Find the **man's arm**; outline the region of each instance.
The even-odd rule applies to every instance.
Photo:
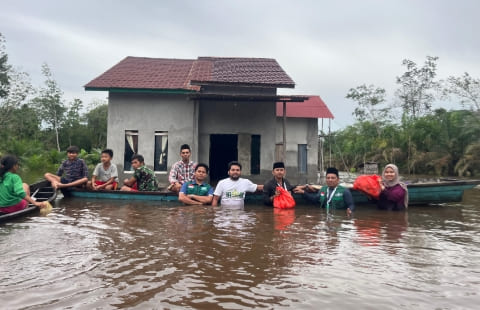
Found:
[[[347,215],[350,215],[353,210],[354,212],[355,206],[353,200],[353,198],[351,192],[347,189],[345,189],[343,196],[344,202],[347,208]]]
[[[124,185],[131,187],[136,182],[136,178],[134,177],[129,178],[131,179],[125,179],[124,181]]]
[[[172,164],[171,170],[170,170],[168,179],[170,184],[174,184],[178,183],[177,174],[178,174],[176,170],[177,167],[176,162],[173,166]]]
[[[275,194],[274,188],[273,190],[269,182],[268,182],[264,184],[263,191],[263,201],[265,205],[270,205],[270,207],[273,203],[273,198]]]
[[[204,196],[196,195],[189,195],[188,197],[193,200],[199,202],[203,204],[210,204],[212,202],[213,196],[213,195]]]
[[[213,198],[212,202],[212,206],[218,206],[218,202],[220,198],[220,196],[218,196],[214,195]]]
[[[182,192],[181,193],[180,191],[178,200],[183,203],[185,204],[194,205],[201,205],[202,203],[201,201],[197,201],[191,198]]]

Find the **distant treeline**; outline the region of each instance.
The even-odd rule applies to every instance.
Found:
[[[473,78],[467,72],[459,77],[451,76],[444,80],[436,80],[437,58],[428,56],[422,67],[410,60],[403,60],[406,70],[402,76],[396,78],[398,87],[392,99],[388,103],[385,89],[371,85],[363,85],[350,89],[346,97],[356,102],[355,114],[356,123],[334,133],[322,141],[326,150],[332,149],[332,158],[328,158],[330,152],[325,152],[327,164],[331,160],[336,166],[349,170],[354,170],[364,162],[378,162],[381,168],[387,163],[396,163],[405,174],[426,174],[438,176],[474,176],[480,174],[480,79]],[[448,111],[444,108],[432,109],[434,102],[438,107],[440,102],[459,107]]]
[[[41,170],[45,171],[56,169],[58,164],[66,157],[63,151],[70,145],[78,145],[82,150],[81,157],[92,163],[99,161],[99,149],[106,147],[107,119],[107,105],[105,101],[97,101],[90,103],[87,108],[79,98],[67,103],[63,97],[63,93],[55,80],[51,71],[47,64],[42,64],[41,69],[45,79],[44,84],[37,86],[32,85],[28,74],[16,68],[9,63],[5,47],[5,41],[0,32],[0,156],[7,153],[14,154],[20,158],[21,171],[23,175]]]

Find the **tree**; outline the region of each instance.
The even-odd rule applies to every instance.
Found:
[[[66,106],[64,105],[62,97],[63,93],[54,79],[51,70],[45,62],[42,66],[42,72],[46,79],[44,87],[40,89],[40,93],[38,97],[34,98],[33,102],[36,106],[39,114],[45,123],[54,131],[57,149],[60,152],[59,130],[65,121]]]
[[[5,40],[2,34],[0,32],[0,98],[6,97],[8,95],[9,83],[8,73],[10,69],[10,67],[8,64],[8,56],[5,51]]]
[[[2,127],[13,121],[20,121],[10,117],[14,110],[20,108],[25,101],[30,95],[34,93],[34,90],[31,84],[29,76],[27,73],[16,70],[12,68],[9,68],[8,83],[8,90],[7,95],[0,99],[0,123],[0,127]]]
[[[108,105],[102,101],[94,104],[95,107],[86,114],[87,125],[90,131],[90,135],[93,148],[102,148],[106,147],[107,127]]]
[[[8,57],[5,51],[5,41],[0,33],[0,139],[4,144],[17,138],[23,134],[13,129],[18,126],[20,123],[26,122],[30,115],[24,115],[16,112],[24,103],[27,97],[33,93],[33,89],[28,74],[15,69],[10,65],[8,63]]]
[[[455,95],[460,98],[460,103],[465,107],[470,109],[474,111],[480,111],[480,79],[476,79],[472,77],[466,72],[461,77],[457,77],[451,76],[447,79],[446,84],[443,90],[443,95],[448,96],[451,94]]]
[[[403,60],[402,65],[406,66],[407,70],[403,75],[397,78],[397,82],[400,86],[396,93],[401,103],[405,116],[415,119],[430,111],[435,97],[435,93],[439,88],[439,82],[435,80],[437,67],[436,61],[438,60],[438,57],[427,56],[427,59],[422,67],[418,67],[416,63],[407,59]]]
[[[388,108],[380,106],[385,102],[386,91],[382,88],[376,87],[372,85],[367,86],[364,84],[355,88],[351,88],[347,94],[346,98],[356,101],[358,105],[354,110],[353,114],[360,122],[369,121],[375,126],[378,136],[381,136],[381,125],[388,119]]]
[[[72,137],[77,134],[79,130],[77,130],[81,127],[81,123],[82,117],[81,119],[80,111],[83,106],[83,102],[79,99],[74,99],[68,108],[65,116],[65,120],[63,125],[63,129],[65,132],[68,139],[68,145],[72,145]]]

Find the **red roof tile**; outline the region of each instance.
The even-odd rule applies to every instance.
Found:
[[[129,89],[170,89],[199,90],[200,86],[192,85],[194,80],[198,84],[212,83],[233,84],[247,86],[294,87],[294,82],[283,70],[274,59],[254,58],[229,58],[201,57],[196,60],[131,57],[127,57],[101,75],[85,85],[85,89],[105,89],[120,88]]]
[[[309,99],[303,102],[286,102],[286,113],[287,117],[302,118],[329,118],[333,119],[335,117],[333,115],[324,102],[319,96],[309,96]],[[276,117],[283,117],[283,102],[277,102],[276,107]]]
[[[280,66],[275,59],[259,58],[229,58],[207,57],[199,57],[198,61],[211,61],[213,64],[213,70],[211,75],[195,79],[192,82],[232,83],[236,84],[260,85],[266,85],[278,87],[289,87],[293,88],[295,84],[293,81]]]
[[[87,84],[84,88],[104,88],[108,89],[113,88],[144,89],[197,89],[188,85],[187,77],[189,76],[194,60],[168,59],[140,58],[141,57],[127,57],[104,73]]]

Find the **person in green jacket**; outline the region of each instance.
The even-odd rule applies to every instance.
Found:
[[[46,207],[44,202],[37,202],[30,197],[30,192],[28,184],[22,182],[21,178],[16,172],[19,166],[17,157],[10,155],[6,155],[0,159],[0,213],[11,213],[25,209],[28,205],[30,203],[40,208]]]
[[[337,169],[333,167],[329,167],[326,172],[326,181],[327,185],[318,190],[308,185],[298,186],[294,189],[294,192],[304,194],[305,198],[313,202],[319,202],[322,208],[337,209],[346,209],[348,215],[350,215],[355,208],[351,192],[346,188],[340,185],[339,173]]]

